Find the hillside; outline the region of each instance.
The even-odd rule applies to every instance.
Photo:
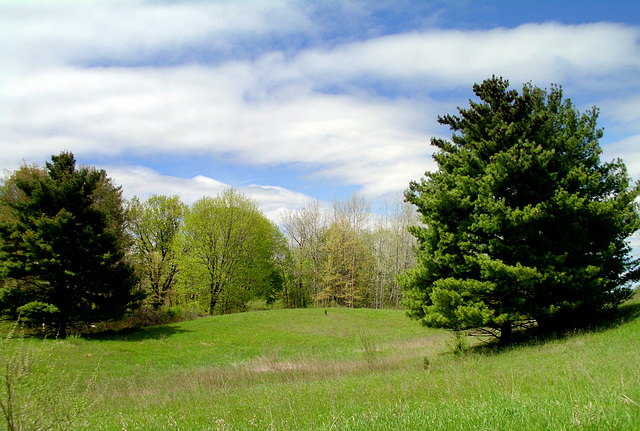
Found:
[[[396,310],[327,309],[303,309],[256,312],[214,317],[157,327],[129,334],[89,339],[72,338],[54,343],[52,351],[56,367],[51,376],[62,376],[66,381],[79,374],[78,388],[95,375],[95,383],[86,395],[92,406],[89,414],[76,423],[76,429],[106,430],[193,429],[346,429],[361,430],[436,429],[539,430],[554,429],[636,429],[640,419],[640,320],[634,315],[618,327],[496,351],[477,349],[460,358],[447,353],[448,332],[423,329]],[[49,348],[53,341],[28,340],[36,348]],[[18,340],[13,339],[8,346],[18,346]]]

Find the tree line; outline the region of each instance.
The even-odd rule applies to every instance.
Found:
[[[14,318],[19,315],[27,322],[52,325],[64,335],[68,326],[118,318],[140,306],[159,311],[168,307],[181,307],[202,314],[222,314],[245,310],[249,302],[258,300],[270,305],[278,301],[285,307],[329,306],[364,307],[399,307],[403,296],[396,276],[413,265],[414,240],[407,227],[417,222],[417,212],[399,199],[387,203],[382,213],[373,215],[369,202],[357,194],[326,207],[315,201],[285,215],[279,227],[261,212],[256,201],[231,188],[215,196],[206,196],[188,206],[177,196],[153,195],[145,201],[135,197],[127,202],[105,171],[86,166],[77,167],[73,154],[63,151],[42,168],[36,165],[25,165],[5,178],[1,186],[0,259],[1,270],[0,309],[5,316]]]
[[[256,299],[270,305],[278,301],[285,307],[332,306],[361,307],[399,307],[403,294],[396,277],[413,265],[415,240],[409,233],[408,226],[417,222],[417,213],[408,205],[398,200],[387,204],[382,214],[372,213],[370,205],[362,196],[355,194],[343,201],[335,201],[327,208],[315,200],[296,211],[290,210],[284,215],[279,226],[265,217],[255,201],[233,189],[229,189],[214,197],[205,197],[186,207],[177,196],[154,196],[143,202],[136,197],[126,204],[132,242],[131,253],[139,278],[139,285],[147,294],[147,304],[156,309],[166,305],[177,305],[191,308],[207,314],[221,314],[244,310],[249,302]]]
[[[473,86],[477,99],[454,115],[439,116],[437,121],[453,130],[451,140],[432,139],[437,170],[410,184],[403,201],[388,202],[384,211],[373,213],[368,202],[358,194],[325,208],[317,200],[285,215],[278,226],[266,218],[254,200],[232,189],[185,206],[176,195],[127,200],[103,170],[77,165],[72,153],[62,152],[43,167],[25,165],[5,178],[0,187],[0,311],[5,315],[54,324],[62,335],[68,324],[120,317],[140,305],[156,311],[173,305],[208,315],[245,310],[249,301],[280,302],[285,306],[405,307],[409,316],[429,326],[459,331],[478,328],[509,343],[513,329],[527,321],[551,331],[576,325],[587,325],[632,296],[640,274],[640,259],[634,257],[627,239],[640,229],[640,184],[633,183],[622,161],[602,162],[597,107],[581,114],[557,85],[546,91],[526,83],[521,92],[509,89],[509,81],[494,77]]]

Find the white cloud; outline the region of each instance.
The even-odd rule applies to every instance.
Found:
[[[190,205],[197,200],[205,196],[216,196],[232,186],[208,177],[199,175],[192,178],[181,178],[163,175],[146,167],[127,167],[114,166],[110,167],[103,167],[116,184],[122,186],[124,197],[130,200],[134,195],[144,200],[154,194],[159,195],[178,195],[184,203]],[[285,211],[298,208],[314,199],[309,196],[277,186],[251,185],[241,187],[233,186],[236,190],[257,201],[263,213],[274,222],[278,223]]]
[[[364,95],[332,95],[315,93],[305,85],[295,85],[295,92],[287,85],[273,89],[268,97],[253,95],[261,89],[261,75],[252,64],[235,62],[216,67],[191,66],[157,69],[131,69],[127,68],[87,69],[64,68],[12,78],[5,99],[13,109],[1,121],[7,150],[0,157],[4,165],[16,164],[23,158],[39,160],[62,150],[71,150],[79,156],[97,155],[101,156],[198,153],[215,157],[225,153],[237,162],[254,165],[301,164],[308,166],[310,174],[331,176],[350,184],[364,184],[373,192],[372,184],[384,183],[387,188],[405,187],[409,179],[395,182],[381,176],[409,160],[424,162],[428,156],[428,142],[424,134],[424,118],[435,118],[435,110],[423,101],[391,100]],[[22,142],[20,147],[11,147],[11,142]],[[29,91],[15,91],[26,87]]]
[[[631,177],[637,181],[640,181],[640,134],[634,135],[617,142],[603,146],[603,153],[601,159],[605,162],[607,162],[617,158],[621,158],[625,164]]]
[[[30,162],[43,160],[63,150],[72,150],[78,157],[123,158],[134,156],[186,154],[227,159],[245,165],[296,166],[308,177],[331,178],[343,184],[358,185],[369,198],[401,190],[432,167],[428,138],[443,131],[435,124],[436,115],[453,111],[456,104],[466,105],[466,100],[441,95],[447,90],[465,88],[491,75],[500,73],[515,83],[532,80],[539,85],[570,81],[573,88],[587,92],[591,83],[617,73],[639,71],[639,28],[607,23],[573,26],[551,23],[473,31],[435,30],[392,35],[325,48],[269,47],[270,38],[288,35],[316,40],[318,28],[299,2],[245,2],[144,2],[123,1],[92,3],[59,1],[55,2],[5,2],[0,7],[4,85],[0,86],[0,168],[15,169],[23,158]],[[227,186],[212,179],[168,177],[143,167],[133,171],[113,166],[107,172],[119,176],[128,194],[180,194],[187,201]],[[297,202],[305,197],[283,189],[255,186],[249,191],[260,196],[273,214],[287,197]],[[609,148],[613,156],[621,153],[634,173],[639,140],[633,137]],[[621,118],[629,122],[637,120],[637,98],[630,97]],[[386,86],[401,88],[403,97],[380,92]],[[236,55],[236,51],[251,51],[252,55]],[[162,61],[163,67],[154,67],[152,61]],[[85,68],[87,64],[106,66]]]
[[[638,45],[639,29],[610,23],[599,23],[571,26],[554,23],[540,24],[525,24],[513,29],[502,28],[472,31],[448,30],[433,30],[393,35],[345,45],[331,50],[312,50],[300,56],[299,67],[320,80],[337,80],[354,79],[369,74],[396,80],[420,80],[420,85],[434,86],[445,85],[451,86],[468,85],[496,74],[520,82],[550,83],[592,74],[602,76],[625,67],[640,68],[640,51]]]
[[[168,60],[179,60],[186,54],[184,48],[201,49],[206,45],[206,50],[229,55],[238,42],[263,35],[286,34],[293,32],[312,31],[312,23],[295,5],[285,1],[255,1],[250,4],[235,2],[155,2],[128,0],[101,2],[83,2],[59,0],[55,2],[36,1],[32,2],[8,1],[0,5],[0,14],[3,18],[2,37],[12,42],[4,47],[4,60],[11,65],[38,67],[71,62],[129,60],[137,62],[162,55]]]

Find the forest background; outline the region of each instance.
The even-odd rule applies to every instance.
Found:
[[[74,155],[64,151],[43,166],[25,164],[18,170],[7,175],[2,182],[3,288],[0,297],[0,307],[7,318],[22,318],[36,327],[63,321],[65,325],[53,329],[66,334],[66,323],[83,325],[121,318],[126,312],[136,310],[154,323],[162,316],[189,313],[197,315],[239,312],[249,308],[282,307],[335,306],[379,308],[400,306],[402,293],[397,276],[413,266],[415,240],[407,228],[418,223],[417,211],[400,199],[387,203],[383,214],[373,214],[367,201],[357,193],[326,208],[317,201],[285,214],[279,226],[267,218],[251,198],[231,188],[215,196],[203,197],[187,207],[178,196],[155,195],[143,201],[136,197],[127,202],[104,170],[76,165]]]
[[[382,214],[372,214],[370,205],[361,195],[355,194],[343,201],[335,200],[329,208],[316,201],[305,205],[298,211],[288,211],[278,227],[261,213],[255,201],[233,189],[229,189],[217,196],[202,198],[189,207],[181,203],[177,196],[154,196],[143,202],[135,197],[129,204],[131,231],[135,238],[132,258],[136,261],[143,288],[150,295],[152,307],[181,304],[207,313],[224,313],[245,310],[250,301],[261,301],[266,305],[280,304],[285,307],[328,306],[369,307],[374,308],[399,307],[403,295],[396,277],[413,265],[415,239],[409,232],[408,227],[418,222],[416,210],[399,198],[388,202]]]

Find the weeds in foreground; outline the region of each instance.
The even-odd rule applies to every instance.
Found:
[[[456,331],[453,333],[453,337],[446,341],[446,346],[449,351],[456,357],[461,357],[468,353],[470,349],[470,344],[465,333],[461,331]]]
[[[26,341],[22,330],[17,335],[18,325],[14,324],[5,336],[0,336],[0,408],[8,431],[23,430],[68,430],[86,413],[91,409],[92,403],[90,394],[95,385],[96,373],[86,382],[81,382],[79,376],[71,377],[65,374],[54,357],[57,341],[44,341],[48,344],[42,348]],[[10,345],[11,340],[19,342]]]
[[[366,363],[368,368],[373,371],[378,370],[381,366],[380,352],[379,347],[372,337],[361,334],[359,338],[359,342],[363,357]]]

